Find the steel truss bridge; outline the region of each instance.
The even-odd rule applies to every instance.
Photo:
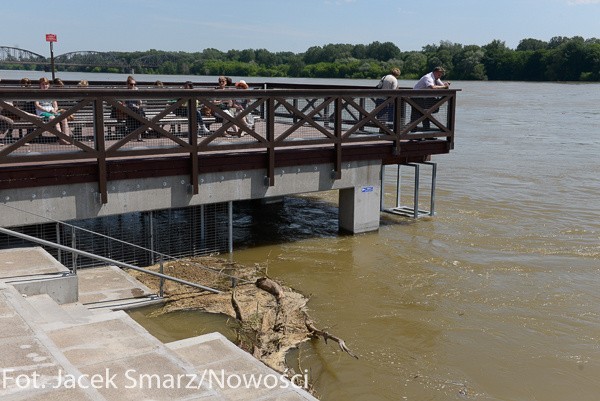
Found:
[[[77,51],[63,54],[54,57],[54,64],[60,66],[104,67],[116,68],[127,70],[138,67],[149,68],[156,68],[165,62],[174,60],[167,54],[146,55],[135,59],[128,60],[124,58],[116,57],[114,53],[91,51]],[[13,47],[0,46],[0,66],[14,64],[37,65],[51,65],[51,59],[44,56],[27,50]]]

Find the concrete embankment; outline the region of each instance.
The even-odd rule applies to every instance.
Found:
[[[238,348],[219,333],[214,333],[164,344],[150,334],[120,309],[161,301],[142,284],[114,267],[84,269],[73,275],[40,247],[0,251],[0,399],[7,400],[150,400],[317,400],[308,393]]]

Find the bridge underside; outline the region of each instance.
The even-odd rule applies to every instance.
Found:
[[[98,189],[98,168],[94,161],[22,166],[5,166],[1,168],[0,188],[4,201],[18,209],[30,211],[36,214],[3,214],[2,225],[7,227],[48,222],[43,216],[62,221],[83,219],[128,213],[252,199],[259,199],[304,193],[340,189],[340,228],[354,233],[375,230],[379,225],[379,208],[382,164],[395,164],[426,161],[431,154],[448,153],[448,143],[444,141],[423,141],[403,144],[402,156],[394,156],[390,143],[351,145],[344,149],[341,175],[337,179],[333,166],[335,152],[330,149],[309,148],[303,149],[284,149],[275,153],[275,185],[268,185],[265,169],[265,152],[252,152],[198,155],[198,193],[194,195],[190,179],[190,159],[185,157],[165,157],[113,160],[107,163],[108,202],[102,203]]]

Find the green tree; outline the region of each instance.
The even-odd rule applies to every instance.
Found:
[[[225,58],[225,54],[217,49],[212,48],[208,48],[203,50],[202,54],[202,58],[206,60],[224,60]]]
[[[239,57],[239,61],[244,62],[252,62],[256,60],[255,51],[251,49],[245,49],[240,52]]]
[[[513,51],[507,47],[504,41],[494,40],[483,47],[484,54],[481,61],[484,66],[488,78],[494,80],[510,80],[513,73],[512,68],[513,59],[512,61],[512,55]]]
[[[559,45],[551,50],[547,58],[547,65],[546,74],[548,79],[554,81],[562,80],[567,81],[576,81],[580,79],[582,73],[588,70],[585,64],[586,58],[585,41],[580,37],[575,37],[571,39],[562,38]]]
[[[455,72],[453,76],[455,79],[476,80],[483,80],[487,79],[484,65],[482,61],[484,57],[484,51],[481,47],[474,45],[464,47],[459,53],[457,53],[454,57],[453,63]]]
[[[426,72],[427,68],[427,58],[424,54],[420,52],[413,51],[405,53],[403,60],[403,64],[402,73],[403,76],[409,76],[413,78],[422,76]]]
[[[519,51],[530,51],[543,50],[548,48],[548,43],[541,40],[531,38],[527,38],[520,41],[518,46],[516,50]]]
[[[381,43],[377,41],[366,46],[367,57],[377,60],[383,61],[387,61],[391,59],[401,58],[401,52],[399,48],[391,42],[387,42]]]

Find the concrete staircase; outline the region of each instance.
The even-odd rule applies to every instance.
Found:
[[[150,334],[120,309],[134,296],[156,302],[157,298],[147,297],[146,288],[116,268],[88,269],[77,272],[80,301],[64,302],[72,288],[73,278],[63,271],[64,267],[46,263],[48,270],[41,274],[49,280],[60,280],[61,275],[67,282],[62,287],[53,282],[51,293],[40,292],[34,295],[34,288],[48,288],[33,267],[20,277],[11,275],[19,269],[11,269],[23,254],[19,249],[11,255],[9,251],[0,251],[0,387],[0,399],[7,400],[197,400],[317,400],[303,390],[282,379],[279,375],[234,345],[222,335],[215,333],[164,344]],[[32,260],[40,261],[52,257],[40,248],[30,248],[27,252],[37,254]],[[30,284],[24,277],[35,277],[35,284]],[[115,294],[123,297],[119,302]],[[23,289],[30,292],[24,296]]]

